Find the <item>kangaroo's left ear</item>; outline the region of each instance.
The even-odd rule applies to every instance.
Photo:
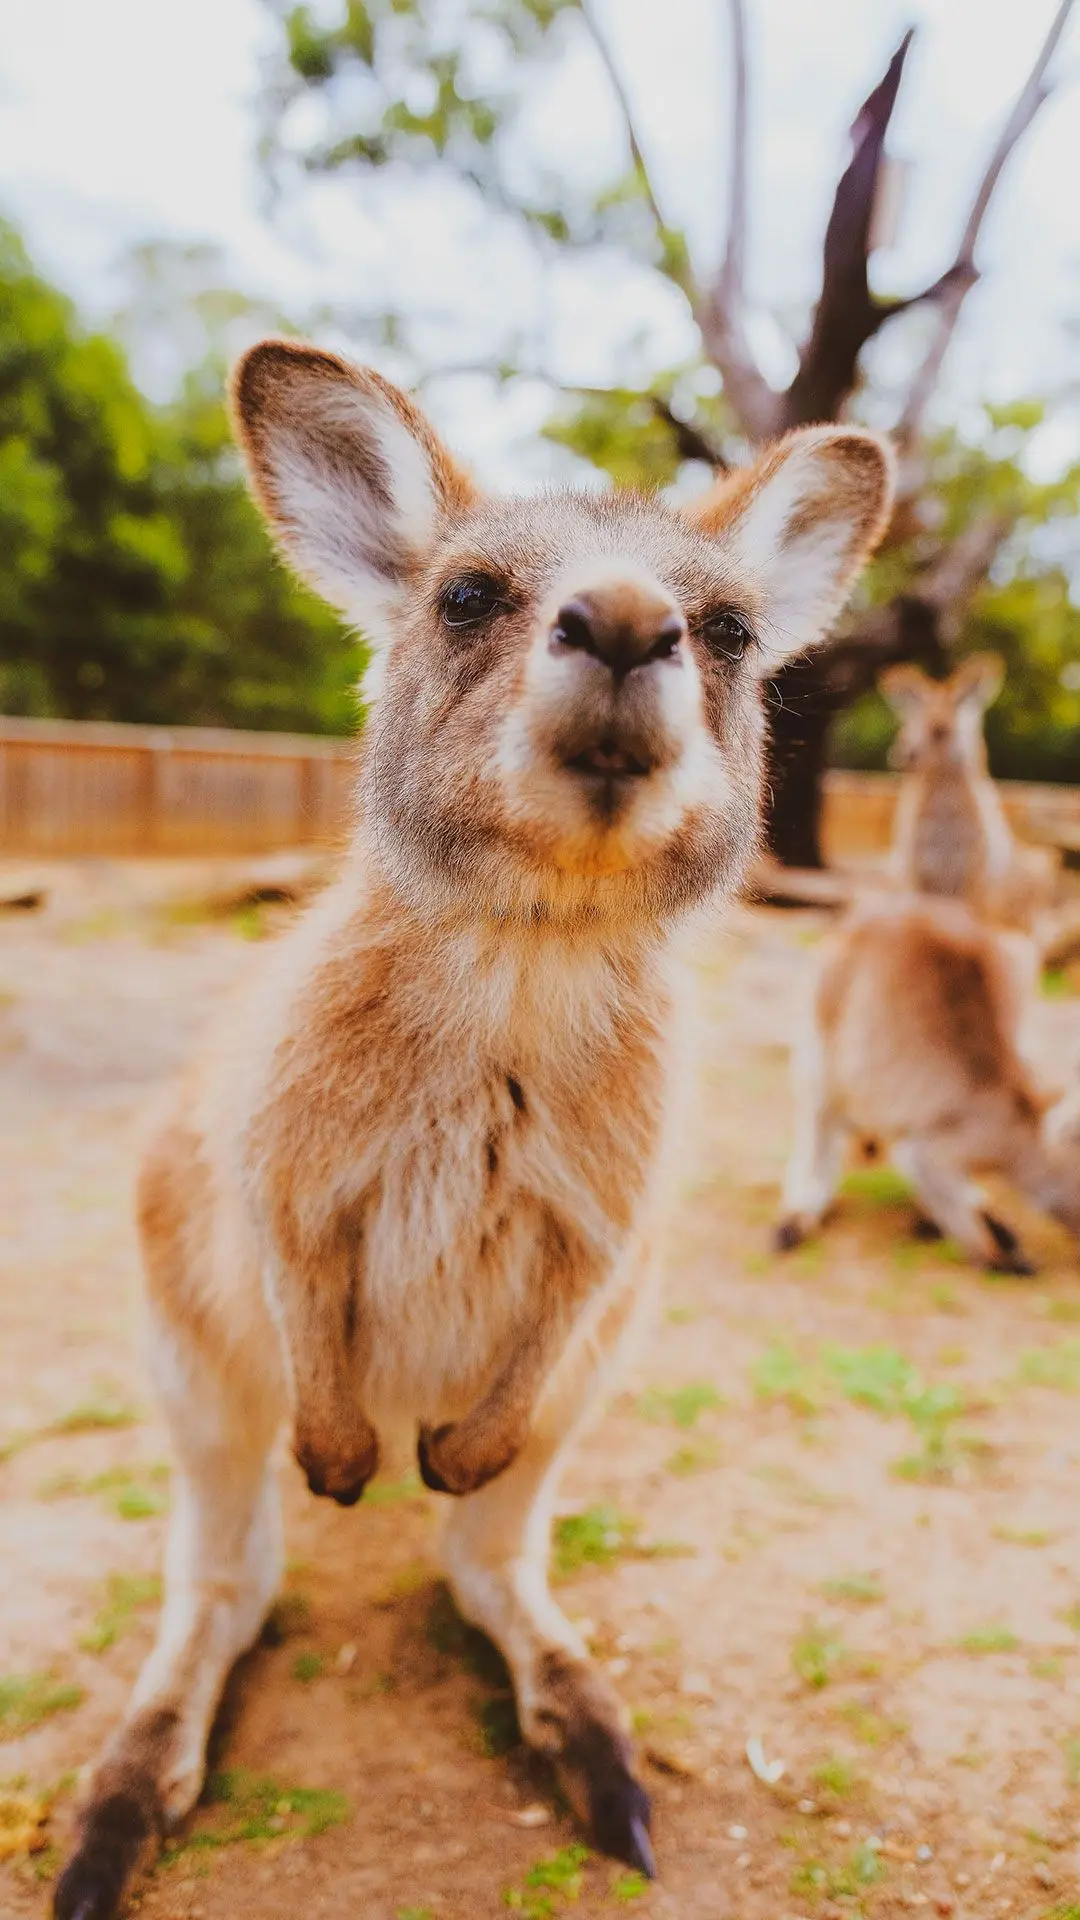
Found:
[[[885,440],[859,429],[826,426],[797,430],[766,450],[752,466],[724,478],[702,499],[683,510],[700,531],[724,544],[760,600],[760,662],[765,675],[821,639],[841,609],[860,570],[885,531],[893,497],[894,460]]]

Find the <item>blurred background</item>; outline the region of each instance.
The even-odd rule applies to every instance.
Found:
[[[911,658],[940,671],[952,649],[992,646],[1006,656],[1010,680],[988,721],[992,767],[999,776],[1060,782],[1080,778],[1080,235],[1071,185],[1080,173],[1080,16],[1053,0],[828,0],[809,17],[800,0],[401,0],[156,0],[6,0],[0,115],[0,710],[10,715],[339,733],[351,730],[361,647],[275,565],[244,491],[221,400],[228,360],[262,330],[294,330],[339,345],[417,387],[444,430],[492,485],[631,482],[690,490],[705,483],[706,462],[744,459],[754,442],[801,420],[846,416],[897,430],[904,460],[903,496],[889,540],[836,647],[774,687],[773,848],[791,864],[818,862],[821,766],[883,767],[892,724],[872,682],[889,660]]]

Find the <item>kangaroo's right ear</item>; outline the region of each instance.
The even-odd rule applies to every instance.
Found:
[[[879,675],[878,688],[893,709],[901,719],[906,719],[921,709],[928,695],[933,692],[935,683],[915,665],[905,663],[890,667]]]
[[[990,651],[968,656],[956,669],[951,678],[950,689],[958,705],[970,706],[980,714],[997,699],[1004,681],[1004,662],[1000,656]]]
[[[463,511],[477,495],[472,482],[454,461],[428,421],[407,395],[370,369],[360,369],[336,355],[286,340],[266,340],[251,348],[238,363],[232,382],[233,420],[256,497],[280,547],[298,572],[373,641],[382,639],[395,596],[424,555],[441,521]]]

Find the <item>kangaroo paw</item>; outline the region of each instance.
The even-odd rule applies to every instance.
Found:
[[[445,1424],[435,1429],[421,1426],[417,1448],[418,1465],[422,1480],[433,1491],[459,1496],[477,1491],[504,1471],[516,1457],[520,1444],[517,1439],[508,1447],[504,1436],[471,1433],[467,1422]]]

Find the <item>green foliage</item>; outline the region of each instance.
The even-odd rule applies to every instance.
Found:
[[[602,1504],[574,1514],[565,1515],[556,1520],[553,1530],[552,1556],[554,1572],[560,1578],[568,1577],[589,1565],[608,1566],[633,1549],[641,1524],[609,1504]]]
[[[1073,590],[1076,515],[1080,510],[1080,461],[1049,483],[1031,477],[1027,452],[1046,415],[1039,403],[1025,402],[1006,407],[985,406],[975,424],[942,432],[929,447],[929,483],[945,540],[991,511],[1017,517],[1015,529],[965,621],[962,651],[995,650],[1003,655],[1008,671],[1003,693],[987,713],[986,730],[992,771],[1000,778],[1077,779],[1077,739],[1080,732],[1080,608]],[[897,720],[877,693],[868,695],[842,716],[833,733],[832,758],[843,767],[883,767]],[[868,592],[883,601],[904,587],[917,561],[917,540],[881,556],[870,568]]]
[[[687,1432],[694,1428],[702,1412],[714,1410],[723,1405],[723,1398],[710,1383],[692,1382],[679,1388],[668,1390],[649,1388],[641,1395],[637,1404],[637,1411],[642,1418],[652,1421],[668,1421]]]
[[[799,1635],[792,1649],[791,1662],[796,1675],[808,1686],[816,1690],[826,1686],[846,1653],[845,1645],[830,1630],[818,1623],[810,1623]]]
[[[520,1887],[506,1889],[503,1899],[507,1907],[523,1916],[523,1920],[547,1920],[578,1901],[584,1884],[584,1869],[589,1859],[589,1850],[581,1844],[572,1844],[548,1859],[539,1862],[528,1871]]]
[[[69,301],[35,272],[13,227],[0,220],[0,634],[0,709],[12,713],[70,718],[346,730],[353,718],[350,692],[362,655],[330,615],[271,558],[265,532],[244,486],[223,405],[224,344],[218,340],[205,363],[188,370],[171,404],[153,408],[136,388],[118,342],[84,328]],[[172,290],[174,302],[189,298],[187,285]]]

